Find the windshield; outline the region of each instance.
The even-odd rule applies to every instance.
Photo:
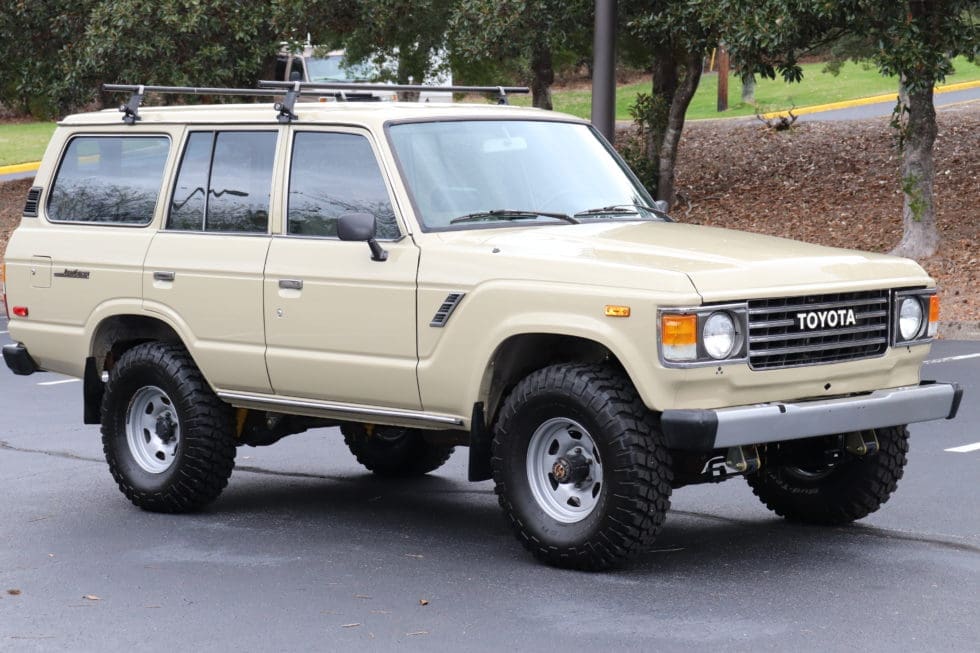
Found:
[[[311,57],[306,59],[310,81],[315,82],[319,81],[338,82],[373,81],[377,76],[377,70],[371,65],[367,63],[359,64],[348,64],[344,59],[343,55],[331,55],[324,57]]]
[[[422,223],[427,230],[513,225],[518,217],[521,224],[567,224],[568,220],[555,219],[554,215],[575,216],[575,221],[659,219],[649,207],[654,201],[630,176],[586,124],[545,121],[483,120],[396,124],[389,127],[390,140]]]

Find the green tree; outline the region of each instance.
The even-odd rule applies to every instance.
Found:
[[[528,66],[533,106],[549,110],[553,108],[551,89],[555,79],[556,61],[573,59],[576,54],[587,53],[591,46],[593,0],[462,0],[456,3],[450,25],[452,51],[456,59],[472,65],[488,60],[495,61],[519,60]]]
[[[73,59],[79,37],[84,31],[94,0],[47,0],[39,2],[15,1],[6,3],[0,15],[0,101],[10,109],[45,118],[61,115],[87,95],[66,81],[71,77]]]
[[[673,203],[675,165],[686,112],[701,80],[704,55],[708,48],[719,43],[720,34],[716,23],[705,15],[704,7],[711,0],[667,0],[656,4],[635,0],[628,0],[620,4],[620,15],[634,41],[628,48],[643,64],[652,68],[651,95],[641,97],[633,112],[642,129],[646,159],[642,168],[644,181],[657,199]]]
[[[92,89],[104,82],[170,85],[254,87],[260,76],[271,76],[279,44],[285,34],[280,19],[281,3],[231,3],[220,0],[160,0],[151,4],[136,0],[102,0],[93,7],[75,57],[75,80]]]
[[[845,3],[844,20],[849,24],[860,26],[859,31],[877,46],[871,58],[883,74],[900,76],[902,88],[893,123],[897,126],[902,159],[901,168],[901,187],[904,195],[903,210],[903,236],[894,253],[920,258],[933,255],[938,248],[939,236],[935,218],[933,150],[937,129],[933,90],[952,70],[951,58],[963,54],[976,58],[980,46],[980,4],[975,0],[853,0]]]

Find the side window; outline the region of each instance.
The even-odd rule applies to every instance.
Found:
[[[287,233],[297,235],[337,237],[337,218],[345,213],[361,212],[373,214],[377,221],[377,238],[382,239],[397,239],[400,235],[384,179],[368,139],[362,135],[342,133],[297,132],[294,138],[290,175],[287,218]]]
[[[164,170],[170,147],[170,139],[163,136],[142,137],[132,136],[79,136],[70,141],[59,166],[52,188],[47,208],[48,218],[53,221],[112,223],[148,225],[152,219],[160,192]]]
[[[276,132],[235,131],[231,132],[193,132],[188,138],[171,203],[167,228],[178,230],[201,230],[211,232],[266,233],[268,224],[271,184],[277,136]]]

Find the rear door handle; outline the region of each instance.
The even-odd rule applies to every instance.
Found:
[[[303,290],[303,280],[295,279],[280,279],[278,283],[280,289]]]
[[[153,274],[153,279],[156,281],[174,281],[175,277],[175,273],[171,271],[155,271]]]

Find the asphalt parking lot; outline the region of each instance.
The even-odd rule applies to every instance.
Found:
[[[980,383],[980,342],[937,342],[922,376],[961,383],[967,392],[958,420],[913,425],[909,466],[896,494],[878,513],[851,527],[827,529],[790,525],[768,513],[741,481],[679,489],[656,548],[618,572],[591,574],[550,569],[535,563],[513,538],[497,506],[491,482],[467,483],[465,448],[434,475],[409,482],[383,482],[358,467],[333,428],[290,437],[271,448],[240,448],[236,471],[223,496],[202,514],[173,516],[144,513],[130,505],[116,488],[103,460],[97,427],[81,425],[81,384],[49,373],[20,378],[0,369],[0,650],[151,651],[185,648],[204,650],[274,650],[576,651],[587,650],[688,651],[694,649],[840,651],[975,651],[980,637],[980,444]],[[10,342],[2,320],[0,342]]]

